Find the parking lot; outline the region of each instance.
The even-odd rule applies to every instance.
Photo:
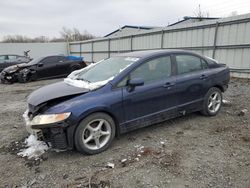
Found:
[[[142,129],[123,135],[115,140],[110,148],[101,154],[90,156],[80,154],[74,151],[61,152],[51,151],[46,152],[39,160],[29,160],[16,155],[23,146],[23,141],[28,135],[25,130],[22,115],[26,108],[25,97],[35,89],[47,84],[56,82],[61,79],[33,82],[25,84],[0,85],[0,129],[0,174],[0,187],[72,187],[250,187],[250,82],[246,80],[232,79],[228,90],[223,97],[230,103],[223,105],[220,113],[215,117],[205,117],[196,113]],[[107,163],[114,164],[114,168],[107,167]]]

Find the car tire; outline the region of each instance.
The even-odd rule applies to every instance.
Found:
[[[104,113],[95,113],[88,116],[84,119],[81,121],[76,130],[74,138],[75,144],[77,150],[82,153],[91,155],[99,153],[105,150],[109,147],[115,136],[116,128],[114,120],[108,115]]]
[[[208,116],[213,116],[217,115],[221,108],[222,104],[222,93],[220,89],[216,87],[213,87],[209,89],[205,96],[203,104],[203,110],[201,112],[203,115]]]

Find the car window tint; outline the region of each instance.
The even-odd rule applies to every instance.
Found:
[[[123,77],[122,81],[120,81],[117,85],[117,87],[123,87],[127,85],[128,77],[128,76],[124,78]]]
[[[58,56],[57,62],[58,61],[66,61],[67,59],[63,56]]]
[[[42,63],[47,64],[51,64],[58,63],[58,57],[56,56],[51,56],[53,57],[48,57],[42,60]]]
[[[145,84],[158,80],[164,79],[170,76],[171,74],[171,61],[170,56],[167,56],[163,57],[157,58],[147,62],[140,66],[135,70],[131,73],[130,78],[141,78],[143,79]]]
[[[202,64],[202,68],[205,69],[209,68],[208,67],[208,65],[206,61],[202,59],[201,60]]]
[[[5,61],[5,56],[0,56],[0,63],[4,63]]]
[[[5,56],[0,56],[0,60],[5,60]]]
[[[176,55],[176,60],[178,72],[178,74],[182,74],[195,71],[203,69],[202,63],[200,58],[196,57],[197,56],[187,55]]]
[[[13,60],[16,59],[16,56],[10,55],[8,57],[9,60]]]

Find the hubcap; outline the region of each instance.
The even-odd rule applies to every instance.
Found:
[[[103,119],[96,119],[87,124],[87,125],[83,132],[82,137],[83,145],[84,143],[85,147],[91,150],[96,150],[101,148],[107,144],[111,136],[111,126],[109,122]]]
[[[208,105],[208,109],[211,113],[215,113],[219,110],[221,103],[221,96],[218,92],[214,92],[210,95]]]

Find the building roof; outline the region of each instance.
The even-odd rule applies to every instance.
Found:
[[[217,17],[196,17],[186,16],[182,18],[184,19],[182,20],[181,20],[172,24],[171,24],[167,26],[171,26],[183,23],[189,21],[193,21],[191,20],[196,21],[201,21],[210,20],[221,19]]]
[[[124,25],[124,26],[106,35],[103,37],[107,37],[125,28],[130,28],[139,29],[148,30],[153,29],[158,27],[146,26],[136,26],[128,25]]]

